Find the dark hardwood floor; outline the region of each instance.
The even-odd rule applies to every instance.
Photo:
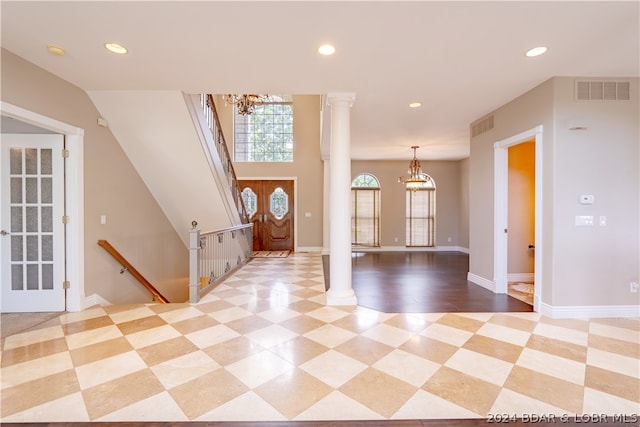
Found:
[[[531,312],[533,307],[505,294],[496,294],[466,280],[469,262],[468,254],[460,252],[446,252],[354,252],[352,256],[352,285],[358,300],[358,305],[384,312],[424,313],[443,312]],[[326,287],[330,287],[329,278],[329,255],[324,255],[323,260]]]

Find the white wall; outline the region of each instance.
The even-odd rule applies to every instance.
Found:
[[[173,226],[187,248],[191,221],[196,220],[201,231],[212,231],[238,224],[232,222],[213,173],[207,161],[193,118],[189,113],[183,93],[179,91],[150,91],[128,90],[124,91],[89,91],[89,95],[121,146]]]

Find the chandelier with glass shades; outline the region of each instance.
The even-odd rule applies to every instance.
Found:
[[[407,177],[400,176],[397,182],[405,184],[407,189],[415,190],[420,188],[424,186],[429,182],[431,178],[427,174],[423,173],[421,168],[420,161],[416,157],[416,150],[420,146],[412,146],[413,152],[413,158],[410,162],[408,172],[409,176]]]
[[[226,105],[231,104],[235,105],[238,114],[243,115],[249,115],[253,113],[256,106],[264,103],[270,100],[270,96],[265,94],[227,94],[223,95],[223,99]]]

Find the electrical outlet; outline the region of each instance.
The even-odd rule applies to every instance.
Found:
[[[638,293],[638,288],[639,290],[640,284],[637,282],[630,282],[630,292],[633,293]]]

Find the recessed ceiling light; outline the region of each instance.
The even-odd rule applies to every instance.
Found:
[[[526,56],[529,57],[533,57],[541,55],[547,51],[547,47],[541,46],[537,47],[536,47],[526,52]]]
[[[422,103],[420,102],[413,102],[409,104],[409,107],[412,108],[417,108],[422,106]]]
[[[105,43],[105,48],[114,53],[121,54],[125,54],[128,52],[127,48],[119,44],[115,43]]]
[[[54,45],[47,45],[47,49],[49,53],[55,56],[62,56],[65,54],[65,50],[61,47]]]
[[[336,49],[335,48],[335,47],[329,44],[324,44],[318,48],[318,53],[320,53],[322,55],[328,56],[334,54]]]

